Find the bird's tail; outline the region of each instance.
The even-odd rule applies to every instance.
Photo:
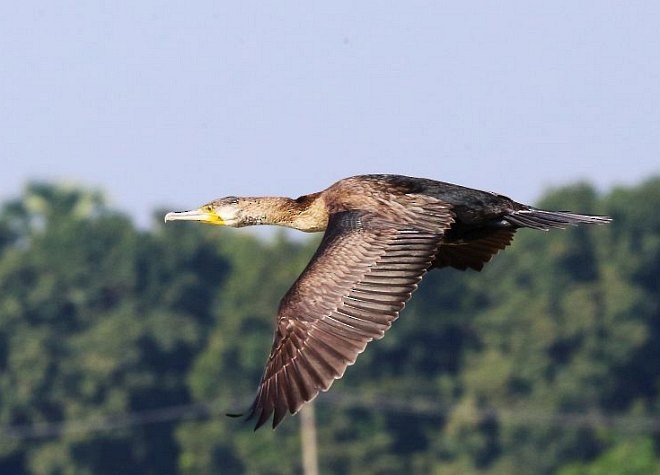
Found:
[[[606,224],[612,221],[611,217],[586,215],[562,211],[547,211],[531,208],[516,211],[504,218],[508,222],[516,227],[525,227],[547,231],[554,228],[564,229],[568,226],[573,226],[581,224]]]

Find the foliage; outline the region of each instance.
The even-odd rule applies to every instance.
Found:
[[[127,217],[107,207],[101,193],[90,190],[34,182],[17,198],[0,207],[0,474],[133,474],[300,473],[298,421],[291,417],[276,431],[253,431],[250,425],[221,414],[245,410],[250,404],[270,346],[274,315],[280,298],[305,265],[319,240],[292,241],[283,233],[268,241],[232,230],[176,223],[165,228],[158,222],[148,231],[137,229]],[[635,187],[615,189],[603,197],[585,183],[548,192],[540,206],[612,215],[613,225],[548,233],[522,230],[513,244],[480,273],[445,270],[430,272],[402,316],[382,341],[372,343],[345,376],[317,400],[318,435],[322,473],[598,474],[660,473],[658,426],[660,422],[660,242],[660,177]]]

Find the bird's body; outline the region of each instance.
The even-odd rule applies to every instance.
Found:
[[[521,204],[501,195],[428,179],[393,175],[364,175],[342,179],[323,191],[295,199],[274,197],[248,198],[229,197],[216,200],[193,211],[166,214],[165,220],[191,220],[237,227],[261,224],[281,225],[307,232],[325,231],[321,244],[306,268],[280,302],[273,346],[250,415],[257,416],[257,428],[273,415],[273,427],[277,426],[286,414],[295,412],[338,379],[364,349],[369,341],[382,338],[428,269],[444,267],[480,270],[497,252],[509,245],[516,230],[523,227],[545,230],[580,224],[601,224],[609,222],[610,218],[540,210]]]

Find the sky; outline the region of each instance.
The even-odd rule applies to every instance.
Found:
[[[396,173],[433,178],[506,194],[519,201],[534,202],[549,188],[586,180],[606,192],[611,186],[635,184],[660,171],[660,1],[447,2],[441,1],[208,1],[138,1],[44,1],[1,2],[0,11],[0,200],[16,197],[30,179],[61,181],[104,190],[112,206],[132,214],[137,222],[148,226],[155,208],[190,209],[223,195],[299,195],[321,190],[340,178],[363,173]]]

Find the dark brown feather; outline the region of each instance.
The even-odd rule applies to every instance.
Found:
[[[475,239],[455,242],[451,242],[444,243],[439,247],[433,263],[432,268],[440,268],[448,266],[461,270],[465,270],[469,268],[480,271],[486,263],[492,259],[492,257],[511,243],[516,229],[497,229],[492,231],[489,235]]]
[[[403,216],[404,224],[388,223],[366,213],[347,212],[331,215],[325,236],[311,262],[281,301],[273,347],[249,417],[257,417],[256,429],[272,415],[274,428],[287,412],[293,414],[321,391],[327,390],[334,380],[342,376],[347,366],[352,365],[369,341],[381,338],[396,318],[434,258],[442,236],[453,220],[450,210],[440,203],[432,203],[427,199],[417,212],[432,209],[423,224],[423,229],[414,229],[410,217]]]

